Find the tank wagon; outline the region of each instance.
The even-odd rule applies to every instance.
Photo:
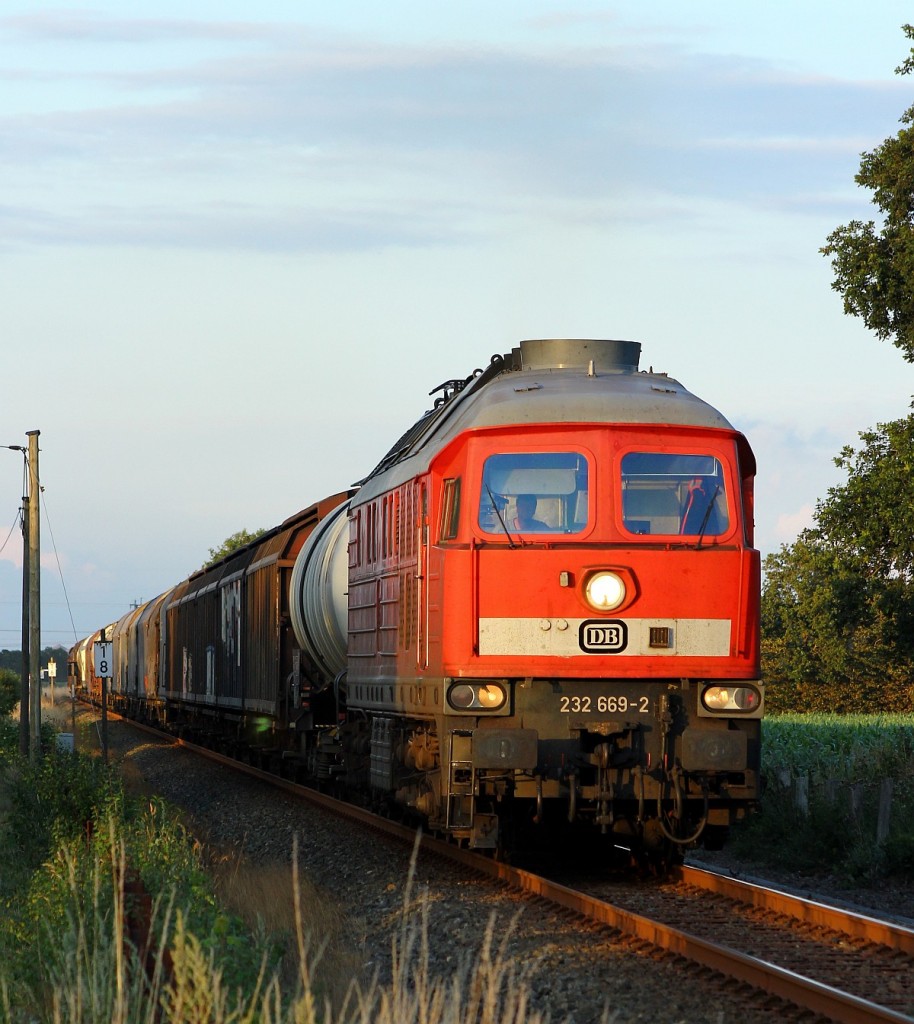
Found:
[[[758,798],[763,689],[759,676],[759,552],[753,548],[754,457],[746,440],[721,414],[666,374],[639,371],[640,344],[628,340],[529,340],[467,377],[439,385],[435,403],[360,483],[309,508],[108,627],[117,669],[109,699],[117,708],[384,808],[402,812],[475,848],[522,848],[542,836],[585,837],[613,849],[668,856],[694,844],[716,847]],[[97,634],[73,648],[70,669],[78,686],[99,692],[85,647]]]

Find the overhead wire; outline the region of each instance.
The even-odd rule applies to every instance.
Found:
[[[44,514],[52,544],[55,559],[68,613],[73,631],[74,642],[79,640],[66,587],[63,575],[62,568],[57,550],[49,515],[46,498],[42,503]],[[44,495],[44,489],[42,486],[39,491]]]
[[[29,478],[28,469],[28,455],[26,449],[20,446],[15,446],[11,445],[7,447],[11,450],[17,450],[23,452],[23,477],[21,493],[27,496]],[[0,549],[1,554],[5,549],[17,525],[23,523],[23,510],[21,505],[17,510],[16,517],[10,530]]]
[[[17,525],[21,524],[22,517],[21,513],[21,509],[18,509],[13,523],[9,532],[0,549],[0,555],[4,551]]]

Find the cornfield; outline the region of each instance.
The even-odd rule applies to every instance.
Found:
[[[792,714],[767,717],[763,723],[762,740],[763,773],[770,774],[787,769],[795,776],[804,775],[817,780],[831,780],[844,783],[875,782],[887,777],[900,781],[914,778],[914,714],[845,715],[813,713],[806,715]]]
[[[765,784],[760,814],[754,815],[733,835],[733,848],[750,860],[799,873],[825,873],[856,883],[891,877],[907,882],[914,874],[914,713],[866,715],[813,713],[774,715],[764,719],[762,733],[762,768]]]

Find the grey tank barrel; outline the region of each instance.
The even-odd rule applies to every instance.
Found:
[[[290,600],[292,625],[300,647],[305,650],[330,682],[347,666],[348,598],[348,500],[319,522],[297,556],[290,582]]]

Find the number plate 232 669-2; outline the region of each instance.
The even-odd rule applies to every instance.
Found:
[[[651,700],[648,694],[568,694],[564,693],[558,695],[560,713],[587,715],[649,715],[651,711]]]

